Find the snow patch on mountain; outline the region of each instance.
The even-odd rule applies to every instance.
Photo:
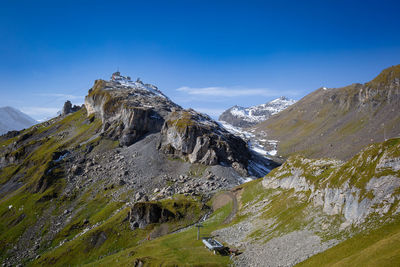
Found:
[[[112,74],[111,81],[116,83],[124,87],[131,88],[144,91],[147,91],[157,96],[164,97],[162,98],[167,98],[155,85],[149,84],[144,84],[139,78],[135,81],[132,81],[130,77],[128,76],[121,76],[120,72],[116,72]]]
[[[275,140],[273,140],[257,139],[256,135],[248,131],[246,131],[238,127],[235,127],[226,122],[222,121],[217,122],[224,128],[228,131],[235,135],[240,137],[246,141],[247,141],[249,148],[254,152],[265,157],[272,156],[276,156],[277,153],[276,146],[278,142]],[[263,143],[267,142],[271,144],[275,144],[274,148],[270,150],[266,150],[264,146],[259,143]]]
[[[238,106],[235,106],[225,111],[219,118],[220,121],[224,121],[238,127],[248,127],[254,125],[258,123],[267,120],[271,116],[285,109],[296,102],[296,100],[289,99],[285,97],[281,97],[267,103],[256,106],[246,108]]]

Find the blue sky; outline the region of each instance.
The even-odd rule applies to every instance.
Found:
[[[223,110],[235,104],[246,106],[264,103],[282,95],[298,99],[320,87],[340,87],[356,82],[364,83],[370,80],[383,69],[392,65],[400,64],[400,21],[398,17],[399,1],[232,1],[69,1],[24,1],[2,0],[0,10],[0,106],[12,106],[22,110],[37,120],[56,114],[67,98],[80,105],[95,79],[107,79],[118,67],[122,74],[140,78],[145,82],[154,84],[173,100],[184,107],[191,107],[215,117]]]

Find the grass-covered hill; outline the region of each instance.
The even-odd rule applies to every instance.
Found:
[[[240,208],[234,222],[229,226],[213,233],[230,245],[240,248],[244,253],[233,260],[240,266],[265,266],[291,266],[300,262],[307,266],[397,266],[400,262],[399,251],[400,209],[400,139],[396,138],[382,143],[372,144],[346,162],[329,159],[309,159],[299,156],[292,156],[281,166],[275,169],[262,179],[241,185],[236,190]],[[317,255],[307,260],[311,255]]]
[[[315,157],[332,157],[344,160],[351,158],[367,144],[382,141],[386,138],[398,137],[400,133],[400,64],[383,70],[374,80],[364,84],[354,84],[340,88],[321,88],[309,94],[290,107],[256,126],[256,132],[266,132],[269,139],[279,140],[278,153],[286,157],[293,153],[300,153],[306,156]]]

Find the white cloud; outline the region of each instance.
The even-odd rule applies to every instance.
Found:
[[[273,90],[265,88],[253,88],[255,89],[240,87],[218,87],[220,86],[212,87],[194,88],[192,87],[184,86],[177,89],[178,91],[186,93],[190,95],[203,96],[215,96],[230,97],[253,96],[257,96],[272,97],[284,95],[293,95],[295,92],[285,91],[281,91]]]
[[[49,107],[22,107],[21,110],[23,112],[30,116],[39,121],[41,121],[44,119],[50,118],[56,116],[58,111],[60,111],[60,109],[59,108]]]

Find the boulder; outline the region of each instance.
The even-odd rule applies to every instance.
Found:
[[[131,209],[128,216],[130,224],[132,229],[141,228],[139,229],[144,229],[147,225],[155,223],[163,223],[175,218],[174,213],[156,203],[140,202],[142,203],[135,203]]]
[[[72,106],[72,104],[68,99],[64,104],[62,111],[62,116],[64,116],[77,111],[82,107],[76,105]]]

